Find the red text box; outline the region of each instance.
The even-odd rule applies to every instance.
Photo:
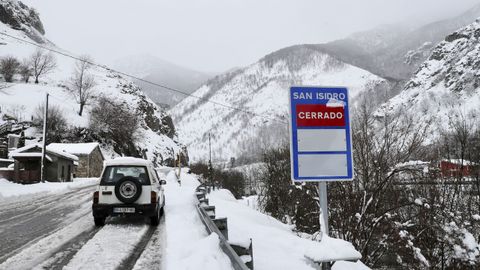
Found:
[[[345,127],[345,112],[344,107],[340,106],[334,107],[327,107],[326,104],[296,104],[296,121],[298,127],[320,127],[324,126],[331,127]]]

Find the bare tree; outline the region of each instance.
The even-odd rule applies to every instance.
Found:
[[[12,82],[13,78],[13,77],[17,72],[20,65],[19,61],[14,57],[12,56],[7,56],[0,59],[0,72],[3,76],[6,82]]]
[[[87,56],[83,56],[75,63],[75,69],[71,78],[69,82],[69,90],[71,94],[75,97],[76,101],[80,106],[78,114],[82,117],[83,110],[85,105],[94,97],[93,92],[93,87],[96,85],[94,77],[88,72],[91,67],[91,59]]]
[[[33,74],[35,78],[35,83],[38,84],[39,82],[39,77],[43,75],[47,74],[54,70],[57,67],[55,58],[54,57],[51,53],[47,53],[43,50],[41,49],[37,49],[32,55],[30,59],[30,66],[32,70]]]
[[[25,59],[20,66],[18,70],[19,74],[22,76],[22,80],[26,83],[30,82],[29,81],[30,76],[32,76],[32,70],[30,66],[29,60],[27,59]]]
[[[58,106],[53,105],[49,105],[48,110],[48,115],[47,130],[48,134],[47,139],[47,144],[57,142],[57,143],[61,142],[63,137],[66,133],[68,129],[67,119],[65,118],[64,113]],[[41,104],[35,109],[33,117],[33,126],[38,128],[43,127],[44,119],[44,112],[45,108],[43,104]]]
[[[9,109],[8,108],[6,113],[18,122],[21,122],[25,120],[25,113],[26,109],[27,109],[25,105],[20,105],[16,104],[18,105],[11,105]]]
[[[140,117],[137,112],[130,109],[128,104],[115,101],[107,97],[99,97],[91,110],[89,126],[92,131],[100,137],[109,142],[113,145],[116,152],[131,156],[139,156],[139,152],[135,145],[135,143],[139,140],[141,135],[138,131],[140,126]]]

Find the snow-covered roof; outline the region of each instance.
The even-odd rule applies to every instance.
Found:
[[[147,160],[138,158],[130,157],[118,157],[118,158],[107,160],[105,160],[104,165],[107,166],[127,165],[140,166],[147,166],[151,165],[151,162]]]
[[[475,163],[468,160],[456,159],[445,159],[441,161],[447,162],[458,165],[462,165],[462,164],[466,166],[476,165]]]
[[[30,157],[35,157],[40,158],[42,157],[42,153],[40,152],[28,152],[24,153],[14,153],[11,155],[13,158]],[[52,160],[50,156],[48,155],[46,155],[45,158],[49,161],[51,162]]]
[[[99,146],[99,144],[95,142],[90,142],[92,143],[52,143],[47,146],[47,148],[52,149],[59,151],[63,151],[76,155],[88,155],[93,152],[95,148]]]
[[[26,151],[36,147],[38,147],[42,148],[42,146],[40,144],[36,143],[32,144],[29,144],[10,152],[9,155],[10,156],[12,156],[14,154]]]
[[[0,162],[14,162],[14,160],[12,159],[6,159],[0,158]]]
[[[30,157],[36,156],[32,154],[41,154],[40,152],[34,153],[23,153],[26,151],[32,149],[36,147],[41,148],[39,149],[43,148],[41,144],[31,144],[17,149],[16,150],[9,153],[9,157],[15,158],[16,157],[23,157],[32,156]],[[78,161],[78,157],[69,153],[55,149],[53,149],[48,146],[47,145],[46,150],[47,153],[63,157],[64,158],[75,161]]]

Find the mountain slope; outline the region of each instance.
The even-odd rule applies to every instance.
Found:
[[[121,71],[127,72],[144,79],[150,81],[164,85],[190,93],[196,90],[213,75],[205,73],[179,66],[151,55],[137,55],[116,60],[115,67]],[[153,85],[140,81],[134,82],[139,85],[144,92],[156,103],[163,106],[173,106],[182,100],[186,96],[181,94],[163,89]]]
[[[420,68],[406,85],[402,92],[381,106],[377,113],[380,116],[401,111],[413,113],[418,123],[424,123],[431,120],[436,128],[432,131],[432,136],[438,135],[439,129],[448,129],[450,120],[454,121],[460,117],[464,117],[472,119],[477,115],[480,107],[480,19],[473,23],[449,35],[435,48],[427,61],[422,64]]]
[[[127,104],[131,111],[140,116],[138,135],[141,139],[136,142],[135,146],[139,153],[143,153],[150,159],[160,164],[171,163],[175,158],[176,153],[182,151],[181,145],[176,142],[175,131],[169,115],[147,98],[135,84],[116,73],[92,66],[90,71],[96,82],[94,90],[96,96],[105,96],[116,102]],[[74,68],[75,60],[54,53],[57,62],[57,66],[54,71],[40,78],[40,84],[25,83],[17,77],[13,83],[0,83],[0,124],[4,115],[14,116],[19,121],[29,121],[35,113],[37,107],[44,102],[46,92],[50,93],[50,105],[59,107],[66,118],[70,127],[84,128],[88,127],[91,104],[87,105],[83,116],[78,115],[79,106],[65,88]],[[41,34],[36,25],[41,23],[37,17],[33,22],[23,18],[24,14],[34,14],[33,10],[19,2],[11,0],[1,0],[0,5],[0,10],[9,10],[9,13],[0,13],[0,32],[7,34],[14,37],[35,43],[38,38],[32,38],[31,31]],[[13,56],[20,60],[27,58],[38,48],[29,44],[0,34],[0,57],[7,56]],[[57,47],[41,36],[42,46],[63,52],[68,53]],[[110,150],[115,149],[114,145],[106,143],[103,147]],[[119,155],[124,154],[118,151],[112,155]],[[8,24],[3,23],[5,20]]]
[[[200,99],[188,97],[170,110],[177,127],[180,139],[186,143],[192,158],[196,160],[205,159],[209,152],[209,132],[211,136],[212,151],[215,160],[225,160],[234,157],[255,155],[265,145],[273,146],[285,140],[288,136],[288,88],[293,85],[344,85],[350,87],[350,97],[354,99],[362,94],[380,91],[385,94],[390,88],[389,82],[364,70],[344,63],[310,46],[292,46],[278,51],[266,56],[259,61],[245,68],[218,76],[208,82],[196,91],[193,95],[204,98]],[[244,111],[224,107],[206,101],[204,99],[209,99],[216,102],[233,106]],[[254,112],[252,115],[243,111]],[[383,95],[377,95],[378,99]]]
[[[393,78],[397,80],[404,80],[409,79],[420,65],[427,59],[435,45],[442,41],[446,35],[469,24],[480,16],[480,4],[457,16],[428,24],[418,28],[412,29],[406,26],[398,25],[389,25],[378,27],[372,30],[354,34],[345,39],[334,41],[326,44],[316,45],[320,49],[328,53],[337,57],[345,62],[365,69],[386,78]]]

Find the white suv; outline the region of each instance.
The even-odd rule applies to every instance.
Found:
[[[102,176],[93,197],[92,209],[94,220],[96,226],[104,226],[106,217],[110,216],[133,215],[137,215],[149,217],[151,225],[155,226],[159,224],[160,217],[163,213],[163,208],[165,204],[165,199],[162,185],[166,184],[165,180],[161,180],[158,175],[151,162],[141,159],[129,157],[123,157],[105,161]]]

